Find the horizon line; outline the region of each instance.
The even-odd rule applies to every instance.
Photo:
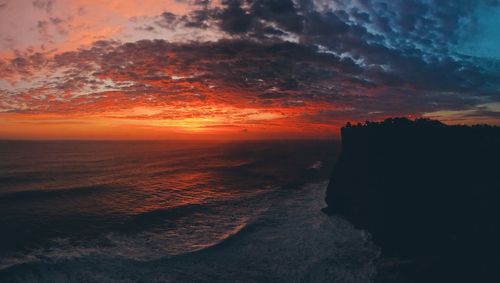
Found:
[[[0,142],[148,142],[157,141],[161,142],[176,141],[182,141],[184,142],[189,141],[212,142],[228,142],[251,141],[272,141],[295,140],[299,141],[304,140],[304,141],[321,140],[327,140],[336,141],[341,139],[338,137],[303,137],[301,138],[293,137],[281,138],[259,138],[237,139],[111,139],[75,139],[71,138],[53,139],[34,139],[0,138]]]

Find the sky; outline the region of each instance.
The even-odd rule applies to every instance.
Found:
[[[348,121],[359,122],[397,116],[434,118],[450,124],[500,123],[500,0],[235,0],[129,0],[0,0],[0,139],[249,139],[272,138],[326,138],[338,136],[338,129]]]

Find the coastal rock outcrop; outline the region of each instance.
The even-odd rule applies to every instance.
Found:
[[[471,126],[448,126],[438,121],[425,119],[410,120],[403,118],[393,118],[380,122],[368,122],[356,125],[347,124],[342,130],[342,152],[334,167],[326,198],[328,213],[341,215],[358,227],[370,232],[375,243],[382,248],[383,257],[380,261],[378,281],[383,282],[500,282],[500,128],[485,125]]]

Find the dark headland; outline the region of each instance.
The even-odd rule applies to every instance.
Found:
[[[377,282],[500,282],[500,128],[485,125],[469,126],[448,126],[438,121],[425,119],[410,120],[403,118],[393,118],[380,122],[368,122],[356,125],[346,125],[342,130],[342,152],[333,170],[326,198],[328,213],[342,216],[358,227],[367,230],[382,250],[382,257],[379,262]]]

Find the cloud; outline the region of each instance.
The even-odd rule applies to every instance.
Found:
[[[6,0],[2,1],[0,1],[0,10],[6,8],[8,4],[8,1]]]
[[[497,109],[478,109],[477,105],[499,102],[500,70],[497,64],[481,58],[459,54],[453,46],[458,42],[464,27],[477,23],[477,5],[496,6],[498,1],[405,1],[361,0],[355,1],[225,0],[218,6],[200,0],[190,12],[182,14],[159,10],[156,15],[129,18],[139,31],[161,35],[161,30],[176,31],[186,28],[204,33],[221,34],[214,40],[170,40],[160,39],[126,42],[109,39],[96,42],[89,47],[50,55],[34,52],[23,53],[13,59],[0,61],[0,76],[9,79],[13,85],[0,93],[4,111],[19,112],[51,111],[61,113],[112,111],[125,111],[138,105],[162,110],[154,115],[157,119],[168,119],[231,116],[233,121],[262,117],[267,120],[286,121],[297,126],[339,124],[346,120],[360,120],[403,115],[421,115],[445,110],[463,112],[464,116],[471,117],[467,109],[475,109],[476,116],[497,117]],[[69,34],[64,18],[54,17],[39,23],[39,34],[48,34],[51,25]],[[256,109],[257,113],[246,113],[245,109]],[[132,112],[129,117],[140,117]]]
[[[32,2],[33,6],[37,9],[46,11],[47,13],[51,12],[56,1],[54,0],[36,0]]]
[[[197,101],[226,102],[238,106],[281,107],[288,108],[301,104],[319,105],[323,103],[346,105],[357,109],[361,112],[402,112],[401,108],[412,113],[430,111],[440,107],[464,107],[479,98],[467,96],[472,90],[479,92],[486,79],[480,72],[472,67],[466,68],[453,60],[429,64],[420,59],[393,56],[391,52],[387,57],[395,61],[394,66],[407,64],[407,68],[393,70],[357,63],[353,59],[322,51],[314,46],[288,42],[258,42],[250,40],[234,39],[215,42],[173,43],[160,40],[151,41],[147,40],[124,44],[105,41],[98,42],[90,49],[60,54],[48,61],[42,55],[12,60],[6,70],[22,72],[25,77],[41,66],[47,66],[49,72],[65,69],[58,77],[40,83],[50,87],[47,91],[58,91],[63,100],[77,97],[81,100],[86,96],[93,101],[100,92],[103,97],[109,92],[120,91],[133,100],[140,96],[153,96],[165,103],[184,101]],[[492,77],[488,83],[499,85]]]

